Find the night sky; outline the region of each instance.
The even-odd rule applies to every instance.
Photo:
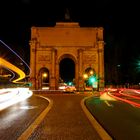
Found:
[[[60,21],[64,21],[64,16],[66,9],[69,9],[71,20],[75,22],[79,22],[81,26],[90,27],[104,27],[105,55],[105,75],[108,82],[113,82],[112,78],[114,73],[119,71],[120,78],[125,82],[130,82],[139,81],[140,75],[138,71],[137,62],[140,58],[140,45],[139,41],[140,33],[140,20],[139,22],[140,14],[140,10],[139,6],[138,1],[133,0],[123,2],[122,0],[82,0],[78,1],[74,0],[61,0],[57,1],[51,0],[52,1],[46,0],[0,0],[0,13],[1,17],[0,24],[0,39],[2,40],[12,48],[18,53],[22,53],[22,57],[29,63],[29,51],[30,29],[33,26],[54,26],[56,22]]]

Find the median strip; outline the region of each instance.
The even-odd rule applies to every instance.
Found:
[[[93,116],[88,110],[85,105],[85,100],[93,96],[94,95],[87,97],[82,100],[81,103],[82,108],[84,111],[84,112],[91,123],[92,125],[95,129],[101,138],[103,140],[112,140],[111,136],[107,133],[104,129],[96,120]]]

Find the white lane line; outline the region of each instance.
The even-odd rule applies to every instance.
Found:
[[[47,98],[43,96],[39,96],[49,101],[49,105],[47,107],[39,116],[40,117],[37,117],[35,121],[27,128],[17,140],[27,140],[31,135],[34,131],[39,125],[43,120],[44,118],[52,107],[53,105],[53,101],[48,98]]]
[[[107,106],[112,107],[114,106],[107,101],[103,101],[107,104]]]

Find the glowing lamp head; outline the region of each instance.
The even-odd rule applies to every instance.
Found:
[[[47,73],[43,73],[43,77],[45,78],[49,75]]]
[[[83,76],[84,79],[87,79],[88,77],[87,73],[86,75],[85,73]]]
[[[92,74],[94,73],[92,69],[89,73],[91,74],[89,75],[94,75]]]

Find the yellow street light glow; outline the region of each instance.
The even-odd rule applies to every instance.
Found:
[[[93,70],[92,70],[89,72],[91,76],[92,74],[93,76]]]
[[[46,77],[49,75],[47,73],[43,73],[43,77],[47,78]]]
[[[87,74],[83,74],[83,78],[86,79],[88,78],[88,75]]]
[[[26,75],[25,74],[24,72],[17,67],[12,64],[4,59],[0,58],[0,65],[1,65],[8,68],[13,71],[19,75],[19,78],[16,79],[11,82],[16,83],[17,83],[17,81],[24,79]]]

